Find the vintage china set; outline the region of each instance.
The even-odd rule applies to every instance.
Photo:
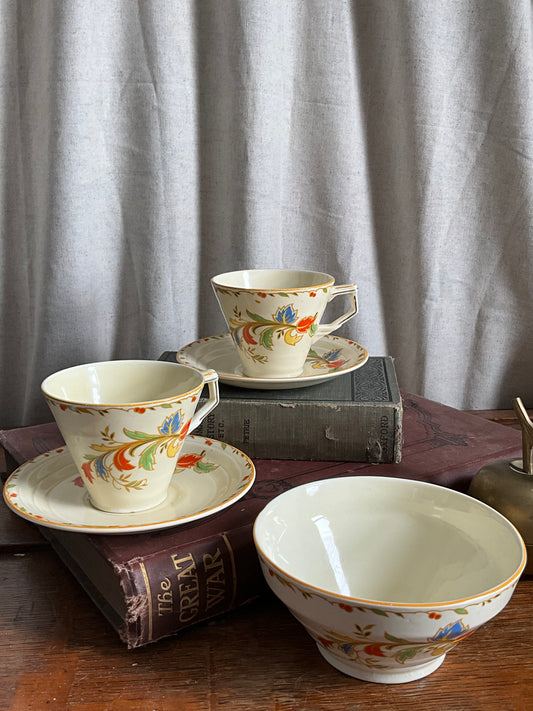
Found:
[[[398,684],[428,675],[440,666],[448,650],[505,607],[525,566],[525,546],[515,527],[494,509],[466,495],[439,486],[404,479],[358,476],[325,480],[293,488],[269,501],[254,523],[254,542],[266,583],[314,639],[323,658],[343,673],[363,680]],[[332,277],[319,273],[291,272],[297,287],[288,306],[279,306],[286,290],[273,276],[271,292],[261,293],[254,288],[255,270],[226,274],[213,286],[231,332],[190,342],[179,350],[173,368],[199,372],[203,382],[195,382],[180,397],[192,414],[202,385],[209,385],[209,402],[188,417],[193,427],[183,427],[182,413],[162,416],[158,410],[176,405],[166,397],[147,404],[112,406],[131,417],[146,413],[154,437],[132,426],[116,429],[130,438],[129,442],[118,442],[112,425],[105,427],[103,444],[80,466],[80,453],[63,446],[26,462],[11,475],[4,486],[4,498],[15,514],[41,525],[75,532],[117,534],[155,531],[199,520],[233,505],[251,489],[255,478],[254,462],[232,445],[189,433],[218,401],[218,381],[241,388],[274,389],[308,387],[363,367],[370,355],[359,343],[328,333],[357,312],[356,285],[334,286]],[[133,453],[148,460],[174,447],[178,458],[165,499],[140,511],[107,511],[94,500],[90,486],[99,474],[108,477],[106,456],[126,468],[113,486],[134,486]],[[286,377],[278,375],[272,365],[266,377],[259,377],[257,363],[265,362],[273,340],[296,346],[304,336],[311,344],[301,372]],[[63,401],[60,387],[51,397],[42,389],[59,424],[65,414],[68,435],[73,411],[86,418],[109,417],[105,403],[90,408]],[[327,301],[343,292],[351,298],[351,309],[331,324],[318,325]],[[308,274],[329,280],[315,289],[305,282]],[[314,314],[303,316],[315,302],[321,301]],[[183,430],[172,431],[178,418]]]
[[[211,515],[232,505],[248,492],[254,481],[254,465],[244,453],[228,444],[190,434],[185,440],[166,500],[154,508],[139,512],[118,514],[102,511],[91,505],[84,485],[67,448],[59,448],[41,455],[23,465],[11,475],[6,485],[6,500],[13,510],[24,518],[47,527],[87,533],[123,534],[157,530],[188,523]]]
[[[335,278],[326,273],[302,270],[268,269],[252,269],[227,272],[211,278],[211,284],[234,343],[234,351],[241,363],[243,373],[247,376],[261,379],[298,378],[301,374],[311,349],[321,338],[328,335],[358,313],[357,284],[335,284]],[[330,302],[342,295],[347,296],[349,304],[347,311],[330,323],[322,322],[326,307]]]
[[[66,442],[66,447],[40,456],[22,465],[9,479],[4,489],[4,499],[17,514],[45,526],[85,532],[126,533],[175,526],[207,516],[233,504],[251,488],[255,477],[255,467],[248,457],[231,445],[212,440],[202,440],[190,433],[218,402],[218,380],[242,388],[278,389],[310,386],[347,373],[362,366],[368,359],[368,351],[357,343],[329,334],[357,312],[357,285],[337,285],[329,274],[298,270],[243,270],[213,277],[212,286],[231,332],[194,341],[179,350],[174,364],[157,361],[113,361],[86,364],[58,371],[44,380],[41,388]],[[349,310],[330,324],[319,324],[327,303],[343,293],[350,298]],[[291,368],[290,358],[309,350],[300,372],[284,378],[273,373],[276,357],[285,369]],[[199,396],[205,384],[209,389],[208,401],[195,413]],[[251,362],[254,375],[244,373]]]
[[[186,435],[180,459],[183,465],[177,467],[171,482],[168,496],[162,504],[142,512],[122,513],[104,512],[92,506],[67,447],[40,455],[22,465],[11,475],[4,488],[4,498],[9,507],[20,516],[41,525],[73,531],[113,534],[135,533],[181,525],[210,515],[230,506],[247,493],[255,480],[255,468],[247,456],[235,447],[215,440],[207,440],[195,435]],[[284,379],[258,379],[245,376],[234,351],[230,333],[197,340],[181,348],[177,354],[177,362],[204,372],[212,369],[218,373],[219,380],[237,387],[275,389],[310,386],[344,374],[363,366],[368,358],[367,350],[353,341],[336,336],[325,336],[316,343],[300,377]],[[199,456],[208,449],[205,462]]]

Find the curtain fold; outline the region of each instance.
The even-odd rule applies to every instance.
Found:
[[[300,267],[330,272],[339,283],[358,282],[361,313],[338,333],[358,341],[373,355],[393,355],[401,388],[461,408],[508,408],[516,394],[533,408],[533,160],[533,52],[531,7],[527,0],[430,1],[214,0],[3,0],[0,5],[0,276],[1,342],[0,427],[30,424],[52,419],[38,387],[47,374],[73,364],[113,358],[150,358],[226,329],[208,280],[221,271],[250,267]]]

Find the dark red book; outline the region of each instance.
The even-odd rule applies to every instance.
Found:
[[[266,503],[279,493],[300,484],[325,478],[365,474],[423,480],[466,491],[473,475],[487,462],[502,458],[521,457],[521,435],[518,431],[414,395],[403,394],[403,446],[401,463],[382,464],[278,460],[255,460],[257,479],[250,492],[233,506],[207,519],[161,531],[128,535],[95,535],[38,527],[129,648],[137,647],[176,633],[189,626],[230,610],[267,591],[258,566],[252,535],[252,527],[256,516]],[[55,424],[0,431],[0,442],[18,465],[42,452],[61,446],[62,441]]]

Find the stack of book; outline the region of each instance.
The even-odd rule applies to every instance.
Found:
[[[220,403],[203,421],[194,433],[230,443],[253,458],[370,462],[397,462],[401,460],[402,438],[402,402],[392,357],[370,357],[363,367],[312,386],[281,390],[249,389],[220,384]],[[176,353],[167,351],[160,359],[176,362]]]
[[[253,521],[265,504],[279,493],[297,485],[330,477],[366,474],[422,480],[466,491],[473,475],[489,460],[521,456],[520,432],[408,393],[401,398],[391,358],[370,358],[361,369],[307,389],[278,391],[251,391],[223,386],[218,413],[204,425],[203,435],[232,443],[255,458],[256,480],[251,490],[236,504],[208,518],[164,530],[126,535],[107,535],[80,533],[40,526],[40,530],[129,648],[151,643],[243,604],[267,591],[258,564],[252,537]],[[0,441],[15,466],[64,443],[54,423],[38,426],[0,431]],[[169,360],[176,356],[170,352],[161,357]]]

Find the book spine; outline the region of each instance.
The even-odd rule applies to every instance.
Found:
[[[112,563],[103,537],[84,536],[81,545],[79,535],[40,527],[42,533],[88,595],[118,633],[121,639],[130,649],[142,646],[179,632],[186,628],[229,611],[259,596],[265,589],[253,543],[251,523],[241,527],[164,549],[153,555],[138,557],[120,564]]]
[[[119,577],[125,600],[126,611],[122,625],[118,629],[119,635],[129,648],[135,648],[158,640],[233,609],[258,596],[263,590],[262,579],[254,549],[250,524],[241,528],[214,535],[208,539],[192,540],[189,544],[160,552],[156,555],[129,562],[115,571]],[[239,573],[239,583],[237,586],[237,569]]]
[[[218,406],[204,420],[195,432],[204,436],[230,442],[252,458],[363,462],[376,463],[399,462],[401,455],[401,407],[390,403],[349,403],[297,402],[255,401],[243,399],[222,399]]]

